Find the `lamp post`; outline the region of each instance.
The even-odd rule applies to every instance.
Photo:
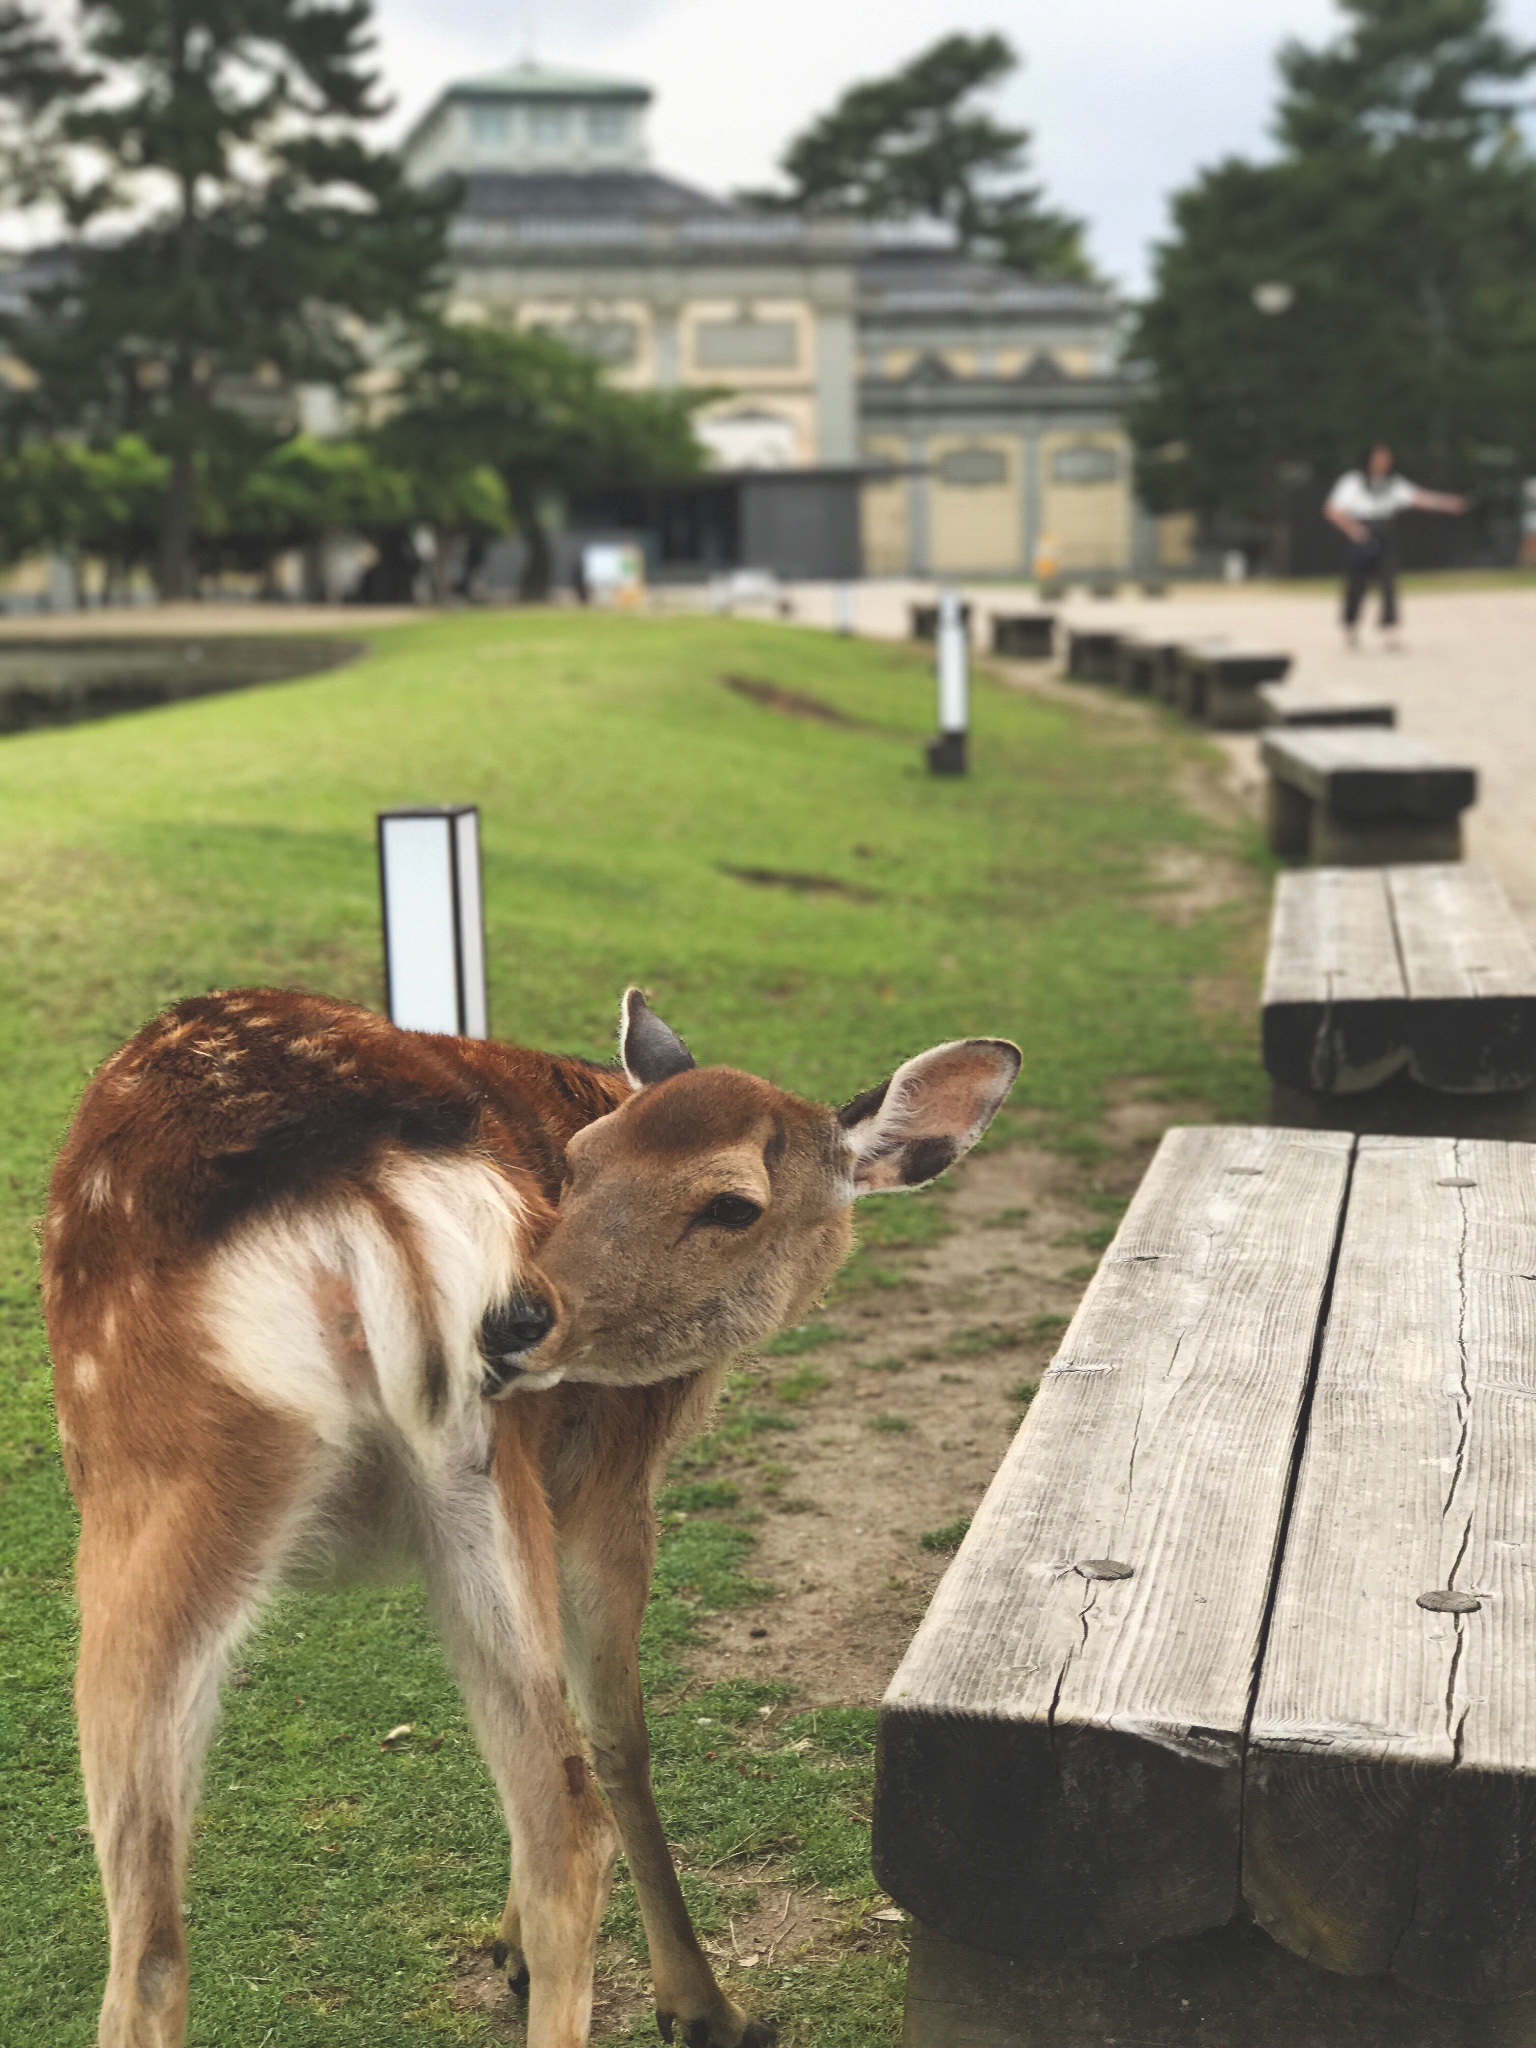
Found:
[[[964,774],[967,770],[967,745],[969,718],[968,642],[965,615],[957,592],[948,588],[940,594],[936,627],[936,662],[939,734],[927,750],[928,767],[935,774]]]
[[[1259,313],[1269,319],[1279,318],[1292,309],[1296,298],[1296,287],[1284,279],[1270,279],[1254,284],[1250,294],[1252,304]],[[1289,541],[1287,509],[1280,463],[1276,453],[1272,450],[1276,500],[1276,514],[1271,543],[1277,566],[1282,560],[1288,567],[1291,556]],[[1271,361],[1268,376],[1268,426],[1273,432],[1278,411],[1277,398],[1277,378]]]
[[[388,1014],[392,1022],[405,1029],[483,1038],[488,1036],[478,814],[476,806],[425,806],[379,813],[378,840]]]

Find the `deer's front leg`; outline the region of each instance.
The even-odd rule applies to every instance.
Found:
[[[539,1476],[511,1432],[502,1433],[491,1474],[467,1464],[451,1476],[438,1502],[438,1527],[429,1560],[429,1580],[439,1621],[487,1763],[502,1795],[511,1841],[516,1886],[502,1929],[529,1974],[528,2048],[584,2048],[589,2036],[594,1948],[615,1847],[611,1822],[591,1781],[585,1754],[561,1692],[560,1633],[551,1526]]]
[[[769,2048],[777,2032],[770,2022],[749,2019],[721,1992],[694,1933],[655,1803],[638,1665],[638,1642],[655,1553],[655,1520],[646,1491],[639,1486],[620,1494],[586,1495],[562,1510],[558,1530],[561,1598],[565,1632],[567,1681],[573,1703],[589,1737],[600,1781],[611,1805],[635,1887],[648,1942],[660,2030],[665,2041],[679,2038],[686,2048]]]

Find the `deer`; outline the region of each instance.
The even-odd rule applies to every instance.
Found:
[[[104,1887],[111,1948],[98,2048],[182,2048],[190,1969],[182,1905],[199,1777],[233,1650],[277,1587],[418,1572],[505,1812],[513,1872],[493,1956],[527,2000],[528,2048],[578,2048],[589,2039],[597,1929],[620,1845],[639,1896],[661,2037],[689,2048],[764,2048],[776,2035],[722,1992],[692,1929],[652,1791],[637,1646],[658,1537],[653,1495],[677,1446],[705,1425],[730,1360],[806,1315],[849,1251],[856,1198],[926,1184],[974,1145],[1013,1085],[1021,1055],[1006,1039],[954,1040],[907,1059],[883,1084],[832,1110],[728,1066],[701,1067],[636,988],[625,994],[612,1066],[495,1042],[409,1032],[360,1007],[316,994],[255,987],[181,1000],[105,1061],[89,1082],[51,1177],[41,1270],[62,1453],[79,1514],[77,1720],[89,1820]]]

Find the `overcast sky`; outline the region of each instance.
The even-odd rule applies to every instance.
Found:
[[[786,139],[849,84],[891,69],[946,32],[997,29],[1008,35],[1027,60],[1023,75],[1002,95],[1001,107],[1035,131],[1037,166],[1054,200],[1088,221],[1095,262],[1130,290],[1145,284],[1148,246],[1164,231],[1166,195],[1223,154],[1262,152],[1274,90],[1273,52],[1289,35],[1315,41],[1334,32],[1341,18],[1330,0],[1058,0],[984,0],[961,11],[942,0],[447,0],[379,0],[383,62],[399,103],[397,130],[454,77],[497,68],[524,55],[644,80],[654,86],[653,151],[659,167],[718,190],[765,182]],[[1507,26],[1536,41],[1536,0],[1504,0]]]

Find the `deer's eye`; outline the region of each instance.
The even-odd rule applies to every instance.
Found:
[[[735,1231],[745,1230],[755,1223],[762,1214],[761,1206],[746,1197],[733,1194],[723,1194],[716,1197],[701,1210],[695,1220],[700,1225],[713,1226]]]

